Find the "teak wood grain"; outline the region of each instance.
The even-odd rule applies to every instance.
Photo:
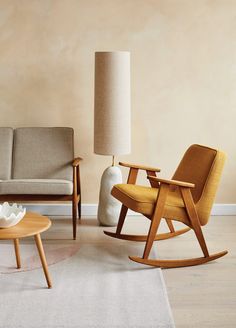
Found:
[[[36,213],[27,212],[24,218],[16,225],[10,228],[0,229],[0,240],[14,240],[14,245],[16,258],[17,268],[21,267],[20,253],[19,244],[19,239],[31,236],[34,236],[36,245],[37,246],[40,258],[48,286],[48,289],[52,287],[50,276],[48,270],[46,259],[40,235],[40,233],[47,230],[51,225],[51,221],[46,217]]]

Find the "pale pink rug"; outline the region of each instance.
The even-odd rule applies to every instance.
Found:
[[[15,273],[37,269],[42,267],[38,253],[35,245],[33,241],[28,243],[23,242],[20,244],[21,264],[21,269],[17,269],[16,266],[14,247],[13,241],[2,242],[1,240],[0,245],[0,274],[6,274]],[[76,254],[79,248],[79,243],[73,243],[65,245],[62,241],[58,241],[58,243],[55,243],[55,240],[50,243],[50,241],[43,241],[44,249],[48,265],[54,264],[64,260]]]

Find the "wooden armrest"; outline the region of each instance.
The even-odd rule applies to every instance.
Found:
[[[159,172],[162,171],[158,168],[155,168],[141,165],[135,164],[131,164],[127,163],[119,162],[119,165],[126,167],[138,169],[149,171],[155,172]]]
[[[153,181],[166,184],[178,186],[180,187],[193,188],[195,187],[195,185],[191,183],[181,181],[173,180],[162,179],[157,177],[149,176],[147,178],[152,181]]]
[[[80,161],[82,161],[82,158],[78,157],[74,159],[72,163],[72,166],[75,167],[79,165]]]

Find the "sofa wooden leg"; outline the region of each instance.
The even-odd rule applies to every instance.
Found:
[[[78,210],[79,220],[81,220],[81,197],[78,203]]]
[[[72,216],[73,232],[73,239],[76,240],[77,224],[77,202],[73,200],[72,203]]]

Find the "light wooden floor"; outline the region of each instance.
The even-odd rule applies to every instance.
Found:
[[[224,328],[229,327],[231,328],[236,327],[236,228],[236,217],[230,216],[224,217],[214,216],[209,223],[204,229],[205,236],[210,253],[216,252],[227,249],[230,253],[222,258],[207,264],[193,267],[165,270],[163,271],[172,310],[177,327],[211,327],[213,328],[220,327]],[[183,236],[170,240],[171,244],[167,244],[167,241],[164,242],[162,255],[169,254],[170,257],[176,257],[182,254],[187,254],[187,256],[194,256],[201,253],[197,243],[193,244],[194,236],[191,232]]]
[[[177,328],[197,328],[212,327],[231,328],[236,327],[236,221],[236,217],[230,216],[223,217],[215,216],[211,218],[210,222],[204,229],[205,236],[210,253],[221,251],[227,249],[230,253],[222,258],[207,264],[193,267],[163,270],[163,273],[174,318]],[[184,235],[168,240],[157,242],[155,244],[157,248],[161,258],[196,257],[203,256],[192,232],[189,232]],[[95,219],[88,218],[82,220],[82,222],[78,227],[78,242],[106,241],[108,237],[103,234],[103,227],[99,227]],[[49,237],[65,239],[71,238],[72,231],[70,221],[66,220],[56,219],[54,222],[53,229],[49,230],[44,237]],[[143,233],[148,229],[149,220],[138,217],[128,217],[126,223],[125,228],[126,232]],[[163,224],[160,230],[164,231],[165,226]],[[106,230],[114,230],[114,228],[109,228]],[[129,254],[132,255],[142,255],[140,254]]]

